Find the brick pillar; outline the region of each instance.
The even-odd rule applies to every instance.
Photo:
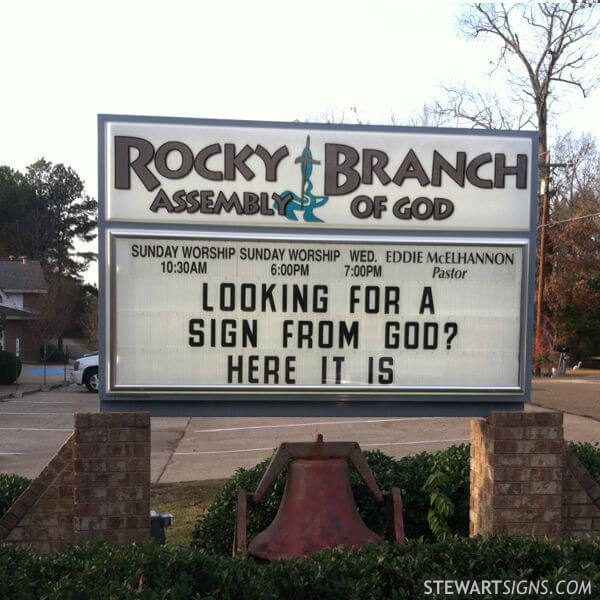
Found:
[[[74,531],[76,543],[97,539],[104,539],[113,543],[126,544],[149,538],[150,532],[149,504],[150,490],[150,413],[107,413],[99,414],[77,413],[75,417],[74,470]]]
[[[562,526],[562,515],[563,469],[565,460],[563,438],[563,413],[545,412],[494,412],[486,419],[471,420],[471,464],[470,535],[501,533],[522,536],[541,536],[545,535],[560,538]]]

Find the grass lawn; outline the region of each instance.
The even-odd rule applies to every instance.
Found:
[[[150,505],[151,509],[163,513],[172,513],[176,519],[174,525],[166,529],[166,544],[173,546],[190,546],[192,533],[197,519],[207,508],[220,487],[227,481],[226,478],[202,481],[155,484],[151,485],[151,498]],[[234,519],[233,513],[230,518]]]

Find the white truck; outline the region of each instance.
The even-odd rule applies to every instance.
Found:
[[[71,381],[79,385],[85,385],[89,392],[96,393],[98,392],[99,383],[98,374],[98,352],[87,354],[78,360],[75,361],[70,375]]]

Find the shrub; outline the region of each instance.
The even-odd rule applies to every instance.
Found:
[[[13,474],[0,473],[0,517],[2,517],[14,502],[29,485],[32,481],[28,478]]]
[[[11,384],[17,380],[21,372],[22,367],[20,358],[17,357],[14,353],[2,350],[0,350],[0,385],[6,385]]]
[[[430,507],[427,514],[427,520],[432,533],[438,540],[454,534],[468,535],[469,529],[470,462],[470,445],[463,444],[452,446],[435,454],[432,470],[422,490],[429,495]]]
[[[226,482],[218,493],[207,511],[199,520],[194,530],[192,546],[213,553],[228,555],[232,553],[234,526],[235,504],[235,493],[237,489],[255,490],[270,461],[266,459],[251,469],[240,468],[230,480]],[[252,537],[267,527],[273,519],[277,511],[283,492],[287,470],[284,470],[277,479],[274,485],[258,507],[249,506],[248,517],[248,536]]]
[[[435,597],[427,594],[426,580],[447,579],[479,582],[483,580],[546,581],[550,589],[560,580],[590,581],[592,593],[580,597],[597,598],[600,587],[600,540],[567,540],[559,546],[548,540],[491,536],[472,538],[453,538],[431,544],[416,539],[405,546],[389,544],[356,550],[332,549],[304,559],[274,561],[266,564],[250,559],[235,559],[187,549],[178,549],[147,543],[118,548],[102,544],[69,549],[55,556],[35,556],[26,549],[8,546],[0,547],[0,597],[4,600],[77,600],[184,599],[220,600],[238,598],[246,600],[282,599],[291,600],[418,600]],[[501,597],[540,598],[539,593]],[[471,597],[493,598],[501,595],[488,595]]]
[[[397,460],[378,451],[366,451],[365,455],[376,480],[381,488],[389,489],[392,485],[403,489],[404,521],[407,538],[423,537],[426,542],[452,535],[468,536],[469,527],[470,463],[470,444],[461,444],[436,452],[425,452]],[[255,490],[270,461],[266,460],[250,469],[240,469],[222,488],[205,514],[199,519],[194,531],[192,545],[196,548],[211,552],[228,555],[232,552],[235,506],[235,491],[240,488]],[[277,512],[285,485],[286,472],[282,472],[271,490],[259,505],[248,504],[248,540],[264,529],[273,521]],[[370,529],[381,535],[385,534],[386,522],[385,512],[355,471],[351,468],[351,481],[353,493],[361,517]],[[597,444],[571,442],[569,446],[593,475],[600,481],[600,449]],[[450,512],[445,511],[447,506],[451,507]]]
[[[597,442],[593,444],[588,442],[569,442],[569,446],[571,450],[597,481],[600,481],[600,446]]]

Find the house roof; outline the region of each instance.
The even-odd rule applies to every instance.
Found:
[[[4,315],[8,318],[9,317],[32,318],[36,314],[27,310],[19,309],[9,306],[0,303],[0,316]]]
[[[47,286],[39,261],[28,261],[16,260],[0,260],[0,288],[6,292],[47,292]]]

